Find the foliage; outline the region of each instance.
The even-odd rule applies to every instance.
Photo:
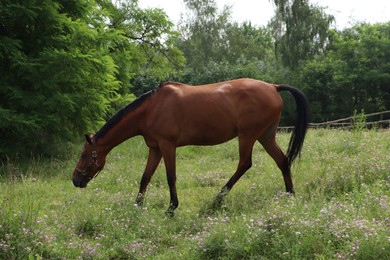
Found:
[[[323,8],[310,4],[308,0],[274,0],[276,8],[275,15],[270,24],[271,29],[275,40],[275,47],[277,54],[281,59],[284,65],[292,69],[296,69],[300,61],[304,61],[324,52],[329,43],[330,38],[329,31],[329,27],[334,20],[333,16],[326,14]]]
[[[352,129],[355,134],[361,134],[363,130],[365,130],[367,126],[366,125],[367,116],[365,114],[363,109],[359,114],[355,109],[353,117],[353,129]]]
[[[387,87],[390,83],[389,63],[390,57],[389,49],[390,43],[390,23],[372,25],[368,24],[358,24],[339,33],[334,32],[334,40],[328,52],[309,61],[302,66],[301,82],[304,90],[310,101],[313,114],[313,121],[323,121],[352,115],[354,110],[363,110],[368,113],[390,109],[389,103],[390,89]]]
[[[56,143],[62,146],[65,140],[73,140],[83,132],[96,130],[112,114],[122,106],[134,98],[131,92],[131,80],[138,74],[149,73],[160,79],[167,77],[175,71],[183,61],[183,56],[173,45],[177,33],[172,30],[173,25],[162,11],[153,9],[143,10],[137,7],[137,1],[124,3],[118,8],[109,1],[63,1],[57,0],[33,1],[20,1],[3,1],[0,10],[0,72],[2,76],[0,80],[0,158],[3,159],[6,154],[11,155],[39,154],[52,155]]]
[[[231,20],[231,8],[227,6],[219,12],[215,1],[201,0],[188,0],[183,2],[185,2],[188,10],[187,19],[182,19],[179,25],[181,35],[177,45],[186,57],[187,67],[179,80],[195,85],[214,82],[243,77],[262,78],[268,78],[269,71],[273,70],[275,66],[273,48],[273,44],[271,35],[266,28],[257,28],[250,23],[246,22],[239,24]]]
[[[77,154],[63,161],[36,159],[24,166],[12,160],[0,168],[0,259],[56,258],[77,259],[223,259],[353,259],[390,259],[389,235],[390,193],[388,170],[390,166],[389,149],[390,131],[362,131],[358,143],[354,132],[321,129],[309,131],[300,162],[292,169],[296,193],[294,197],[285,193],[282,175],[270,157],[256,144],[253,153],[253,166],[240,180],[227,197],[222,209],[212,211],[211,207],[216,194],[232,175],[238,161],[238,141],[211,147],[185,147],[178,149],[177,156],[178,180],[177,185],[180,205],[174,218],[166,217],[164,213],[169,201],[169,195],[163,164],[158,168],[148,189],[143,208],[134,205],[142,170],[145,164],[147,150],[142,138],[135,138],[114,149],[110,154],[104,171],[83,190],[74,188],[70,179],[70,174],[74,168]],[[278,133],[278,140],[283,150],[287,147],[290,134]],[[71,150],[79,150],[79,145]]]
[[[108,11],[107,27],[122,31],[127,40],[116,48],[111,50],[111,54],[119,68],[118,78],[122,83],[118,93],[125,94],[133,93],[137,96],[159,85],[159,83],[177,74],[180,74],[184,60],[182,53],[175,45],[178,37],[178,32],[174,30],[174,25],[169,19],[167,15],[160,9],[142,9],[138,6],[137,1],[116,1],[115,5],[109,0],[99,0]]]
[[[231,9],[226,7],[219,13],[215,0],[186,0],[185,3],[190,12],[190,13],[185,16],[188,17],[186,21],[182,21],[180,25],[181,38],[178,45],[185,55],[187,59],[187,64],[196,71],[209,62],[220,62],[225,57],[226,51],[228,48],[226,38],[226,31],[231,15]]]
[[[59,2],[47,0],[48,1],[29,1],[29,5],[22,1],[6,1],[1,4],[1,30],[0,47],[1,67],[0,97],[1,111],[0,115],[1,153],[10,152],[17,152],[21,153],[32,150],[45,153],[45,146],[61,139],[69,139],[74,133],[89,129],[102,120],[107,108],[110,97],[118,87],[120,83],[115,79],[116,67],[108,51],[107,45],[115,45],[116,32],[109,31],[99,25],[99,20],[103,19],[101,12],[86,1],[63,5]],[[66,15],[69,11],[73,17]],[[12,150],[14,146],[17,150]]]
[[[343,88],[350,86],[352,93],[352,100],[357,110],[365,109],[366,113],[381,110],[385,110],[390,108],[390,90],[388,86],[390,83],[390,51],[388,47],[390,46],[390,22],[382,24],[359,24],[349,29],[344,30],[336,40],[334,53],[330,53],[338,56],[338,60],[343,61],[343,68],[340,70],[344,78],[339,80]]]

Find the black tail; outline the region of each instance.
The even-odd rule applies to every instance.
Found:
[[[294,98],[296,103],[297,117],[295,124],[294,130],[292,131],[292,135],[289,144],[286,156],[287,156],[289,165],[291,165],[298,155],[299,156],[302,148],[306,133],[308,128],[309,114],[309,108],[308,101],[306,97],[299,89],[286,85],[279,85],[277,88],[278,91],[288,91],[292,94]]]

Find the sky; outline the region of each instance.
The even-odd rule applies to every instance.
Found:
[[[340,30],[349,27],[357,22],[362,22],[373,23],[390,21],[390,0],[310,0],[310,2],[319,6],[327,8],[326,12],[335,16],[336,22],[335,27]],[[238,22],[251,21],[253,25],[260,26],[265,26],[274,14],[274,7],[270,0],[216,0],[217,3],[220,10],[226,5],[232,6],[232,16],[233,20]],[[164,9],[164,10],[173,22],[177,24],[180,19],[180,15],[185,11],[185,6],[182,0],[139,0],[140,7],[145,8],[151,7]]]

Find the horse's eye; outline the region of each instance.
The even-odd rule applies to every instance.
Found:
[[[81,155],[82,160],[83,159],[86,159],[87,157],[86,151],[85,153],[84,151]]]

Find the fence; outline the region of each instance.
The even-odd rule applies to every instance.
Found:
[[[350,129],[354,127],[358,123],[359,117],[364,117],[364,122],[362,122],[365,126],[367,128],[379,127],[380,128],[390,128],[390,110],[380,112],[362,115],[352,116],[345,118],[329,121],[318,123],[310,123],[309,126],[311,128],[337,128]],[[293,126],[288,126],[286,127],[279,127],[278,129],[284,130],[288,130],[294,128]]]

